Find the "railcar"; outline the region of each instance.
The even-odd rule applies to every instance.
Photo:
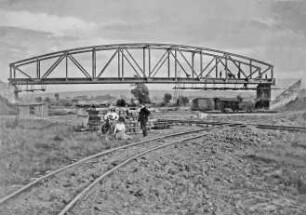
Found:
[[[249,100],[245,100],[240,97],[232,98],[214,97],[216,98],[197,98],[192,101],[192,105],[191,109],[193,110],[204,111],[211,111],[232,112],[236,112],[240,111],[245,112],[252,112],[256,110],[261,109],[265,106],[266,101],[261,100],[257,101]]]

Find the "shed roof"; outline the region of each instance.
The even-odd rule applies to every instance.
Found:
[[[42,106],[46,105],[46,103],[15,103],[16,106]]]

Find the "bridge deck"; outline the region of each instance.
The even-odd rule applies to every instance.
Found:
[[[275,79],[254,79],[250,80],[240,79],[220,79],[214,78],[208,79],[186,78],[133,78],[127,77],[125,78],[101,78],[97,79],[85,78],[53,78],[42,80],[44,79],[25,79],[21,78],[9,79],[10,83],[14,85],[22,84],[31,85],[48,85],[71,84],[129,84],[138,83],[173,84],[214,84],[219,85],[223,84],[230,85],[236,85],[240,84],[241,85],[246,84],[251,85],[264,84],[268,84],[275,85]]]

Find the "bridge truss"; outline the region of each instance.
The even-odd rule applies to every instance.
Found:
[[[212,89],[219,85],[233,86],[234,89],[236,85],[245,86],[251,84],[255,85],[262,84],[269,86],[275,84],[272,64],[244,56],[224,51],[206,48],[181,45],[144,43],[137,43],[135,44],[120,44],[104,45],[70,49],[33,57],[15,62],[10,64],[10,75],[9,82],[14,86],[23,85],[90,84],[123,84],[140,83],[179,84],[200,84],[211,85]]]

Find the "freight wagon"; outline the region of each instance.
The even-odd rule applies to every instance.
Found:
[[[227,98],[217,97],[215,98],[197,98],[192,101],[192,110],[207,111],[211,111],[218,110],[222,112],[236,112],[240,111],[247,112],[253,112],[255,108],[261,108],[261,106],[256,104],[258,104],[258,101],[255,105],[255,101],[246,101],[241,98],[242,97],[232,98]]]
[[[210,110],[216,109],[215,108],[215,104],[213,99],[209,98],[197,98],[192,101],[192,110],[211,111]]]

